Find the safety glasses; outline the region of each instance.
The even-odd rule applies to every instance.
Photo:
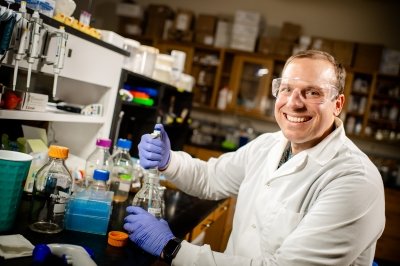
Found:
[[[337,87],[331,84],[327,83],[314,83],[306,81],[296,78],[277,78],[272,80],[272,92],[273,96],[277,98],[277,100],[284,101],[288,100],[288,98],[292,96],[296,90],[304,103],[320,104],[328,100],[332,100],[338,96],[338,91]]]

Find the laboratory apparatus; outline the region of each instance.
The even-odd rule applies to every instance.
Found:
[[[63,230],[64,225],[65,207],[70,197],[73,186],[73,180],[70,173],[65,165],[65,161],[68,157],[69,149],[61,146],[52,145],[49,147],[48,154],[49,158],[47,163],[39,169],[35,177],[34,185],[32,195],[30,214],[30,229],[37,232],[50,234],[57,233]]]
[[[132,141],[125,139],[118,139],[116,149],[111,158],[113,162],[113,166],[111,174],[111,178],[110,191],[114,191],[114,202],[123,202],[127,200],[130,191],[133,169],[133,163],[129,152],[132,145]]]
[[[89,155],[86,161],[85,170],[85,186],[88,188],[93,180],[93,174],[95,169],[101,169],[111,171],[113,166],[113,162],[114,161],[110,160],[111,156],[109,150],[111,146],[112,142],[110,139],[104,138],[100,138],[96,140],[96,147],[94,151]]]

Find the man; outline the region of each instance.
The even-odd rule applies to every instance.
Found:
[[[299,53],[288,59],[282,73],[282,78],[273,79],[272,92],[276,98],[275,118],[282,131],[263,134],[237,151],[224,154],[217,159],[213,158],[206,162],[191,158],[187,153],[170,151],[169,139],[161,125],[155,125],[162,130],[162,140],[152,138],[148,135],[144,135],[139,145],[140,162],[145,168],[158,167],[166,177],[186,193],[208,199],[221,199],[237,195],[237,201],[232,230],[226,251],[222,253],[213,252],[208,245],[198,246],[174,238],[165,221],[158,221],[140,208],[129,207],[124,227],[130,234],[130,239],[147,251],[163,258],[175,265],[363,265],[372,265],[376,243],[383,231],[385,222],[383,181],[377,169],[364,153],[360,150],[346,137],[342,121],[338,118],[344,103],[345,70],[333,57],[324,52],[311,50]]]

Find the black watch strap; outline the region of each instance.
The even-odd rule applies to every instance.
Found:
[[[162,252],[163,256],[163,260],[169,264],[170,266],[172,262],[179,250],[180,249],[182,240],[177,238],[172,238],[174,239],[169,240],[165,246],[164,247]]]

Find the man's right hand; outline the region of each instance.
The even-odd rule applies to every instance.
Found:
[[[154,128],[160,130],[161,134],[161,138],[155,138],[150,134],[146,134],[141,137],[141,140],[138,146],[139,154],[139,158],[140,164],[143,168],[148,169],[152,168],[165,169],[169,163],[171,146],[169,138],[167,134],[164,129],[162,124],[156,124]]]

